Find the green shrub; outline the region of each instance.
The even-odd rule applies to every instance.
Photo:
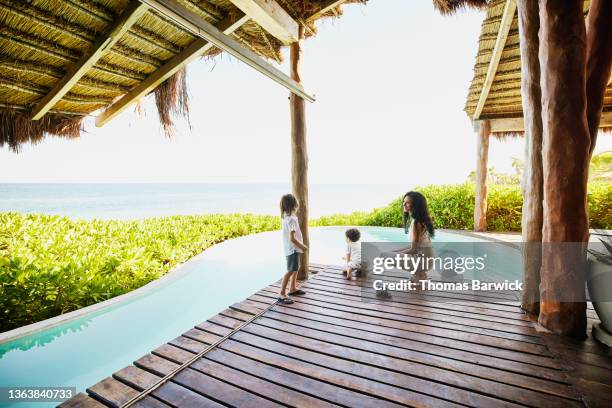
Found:
[[[253,233],[278,229],[281,223],[278,216],[230,215],[178,216],[132,221],[73,220],[66,217],[12,213],[0,213],[0,332],[48,318],[99,302],[130,291],[162,276],[176,266],[218,242]],[[473,226],[474,186],[467,184],[417,187],[427,198],[432,216],[437,228],[460,229],[471,230]],[[515,185],[493,185],[489,189],[487,222],[489,231],[520,231],[522,198],[519,187]],[[402,227],[401,198],[399,197],[386,207],[344,215],[340,214],[322,217],[311,221],[312,226],[341,225],[352,225]],[[612,183],[590,183],[588,197],[591,228],[612,229]]]
[[[232,238],[258,232],[279,229],[279,217],[246,215],[177,216],[136,221],[95,221],[73,220],[65,217],[44,215],[27,215],[15,213],[0,213],[0,332],[48,318],[105,300],[130,291],[158,278],[176,266],[214,244]]]
[[[475,191],[472,183],[451,185],[434,185],[414,188],[426,196],[431,214],[437,228],[473,230],[473,212],[475,200]],[[487,227],[488,231],[521,231],[522,194],[518,185],[510,185],[490,185],[488,196]],[[347,215],[338,214],[319,218],[313,221],[311,225],[353,225],[397,227],[402,227],[401,196],[391,202],[388,206],[376,209],[370,212],[358,212]],[[612,183],[589,183],[588,201],[590,218],[590,227],[598,229],[612,229]]]

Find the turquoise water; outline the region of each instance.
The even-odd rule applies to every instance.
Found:
[[[207,250],[197,260],[186,265],[187,271],[184,275],[144,295],[80,319],[69,322],[48,330],[0,345],[0,386],[74,386],[80,391],[136,360],[158,346],[169,341],[201,322],[280,278],[285,267],[281,247],[280,231],[273,231],[226,241]],[[316,263],[339,264],[345,248],[344,233],[346,227],[322,227],[311,229],[311,260]],[[402,229],[373,227],[361,227],[363,242],[406,242],[406,237]],[[440,242],[468,242],[474,239],[460,235],[438,232],[435,239]],[[15,407],[25,407],[22,403]]]

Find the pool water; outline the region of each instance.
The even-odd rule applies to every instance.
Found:
[[[104,378],[226,308],[279,279],[284,271],[285,261],[282,252],[280,231],[273,231],[230,240],[208,249],[196,261],[185,264],[185,274],[143,295],[41,332],[23,337],[0,345],[0,386],[71,386],[80,391]],[[311,229],[311,263],[340,264],[345,247],[344,234],[346,227],[322,227]],[[403,229],[371,227],[361,227],[362,241],[379,242],[403,242],[407,239]],[[440,231],[435,240],[446,242],[471,241],[475,238]],[[35,407],[47,406],[38,402]]]

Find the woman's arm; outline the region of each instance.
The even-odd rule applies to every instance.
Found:
[[[412,230],[412,238],[411,236],[412,241],[410,249],[405,252],[409,254],[413,254],[418,251],[419,243],[419,238],[421,234],[423,226],[419,223],[415,222],[414,224],[414,228]]]

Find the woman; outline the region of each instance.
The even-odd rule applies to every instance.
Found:
[[[411,242],[410,248],[397,250],[396,252],[408,254],[416,256],[422,254],[424,263],[429,258],[433,258],[434,254],[431,241],[435,233],[435,230],[429,213],[426,199],[421,193],[414,191],[410,191],[404,195],[402,205],[404,220],[404,226]],[[414,271],[413,281],[417,281],[422,280],[427,278],[426,272],[430,269],[425,263],[423,266]],[[407,224],[410,219],[410,225]]]

